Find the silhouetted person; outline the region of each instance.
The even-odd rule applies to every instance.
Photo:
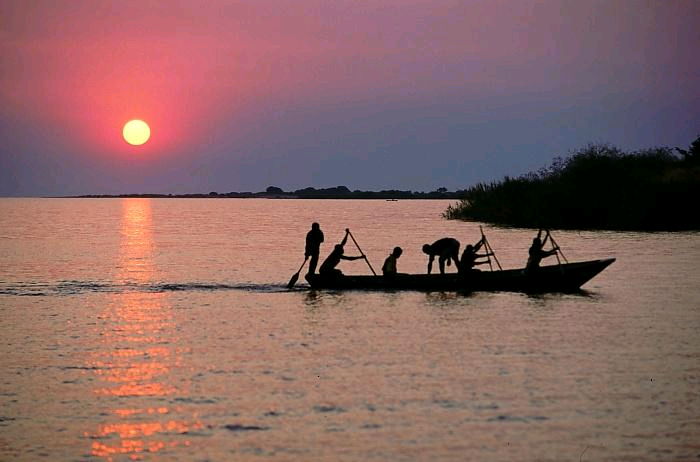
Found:
[[[489,253],[483,254],[479,254],[478,251],[485,243],[484,237],[474,245],[467,245],[461,256],[459,268],[459,273],[463,274],[467,274],[469,271],[474,270],[474,266],[489,263],[489,260],[478,260],[482,258],[488,258],[490,254]]]
[[[542,249],[551,235],[547,229],[544,239],[541,241],[542,229],[540,229],[537,236],[533,240],[532,244],[528,251],[529,255],[526,267],[526,272],[534,271],[538,268],[540,263],[543,258],[556,254],[559,248],[555,246],[550,250],[546,251]]]
[[[392,277],[397,274],[397,261],[402,253],[402,249],[399,247],[395,247],[390,255],[386,258],[382,267],[383,276]]]
[[[320,245],[324,240],[324,236],[318,223],[314,222],[311,229],[306,235],[305,256],[306,258],[310,258],[309,266],[307,274],[314,274],[316,268],[318,263],[320,250]]]
[[[319,270],[319,274],[323,276],[342,276],[342,272],[341,270],[334,268],[339,264],[341,260],[356,260],[365,258],[363,255],[354,257],[349,257],[344,255],[344,246],[347,240],[350,231],[346,228],[346,234],[340,244],[336,244],[333,251],[331,253],[322,264]]]
[[[443,238],[436,241],[432,244],[425,244],[422,248],[423,252],[429,256],[428,269],[428,274],[431,273],[434,259],[437,255],[438,257],[440,273],[444,274],[445,261],[449,267],[452,260],[459,270],[459,252],[460,242],[453,238]]]

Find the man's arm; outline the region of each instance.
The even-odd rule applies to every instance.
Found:
[[[351,261],[361,259],[365,257],[361,256],[348,256],[342,255],[341,254],[340,259],[344,260],[348,260]]]

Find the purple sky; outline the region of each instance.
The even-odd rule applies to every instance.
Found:
[[[442,186],[452,190],[533,171],[590,143],[609,143],[627,151],[668,145],[686,147],[700,134],[700,0],[495,0],[473,1],[423,0],[324,1],[222,0],[137,1],[25,0],[0,3],[1,81],[0,195],[23,196],[91,194],[260,191],[271,185],[287,190],[341,185],[362,190],[398,189],[428,192]],[[122,140],[122,125],[134,117],[150,124],[152,140],[138,148]]]

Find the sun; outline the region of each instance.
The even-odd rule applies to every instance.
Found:
[[[136,146],[146,143],[150,137],[150,129],[147,123],[137,118],[126,123],[123,128],[123,136],[125,141],[130,144]]]

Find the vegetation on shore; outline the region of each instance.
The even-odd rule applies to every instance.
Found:
[[[620,230],[700,230],[700,215],[695,211],[696,202],[700,195],[700,136],[686,149],[658,148],[628,153],[607,145],[590,145],[578,151],[567,159],[555,158],[552,164],[537,172],[488,184],[480,183],[465,190],[458,203],[449,207],[444,213],[445,218],[487,222],[504,226],[539,228]]]
[[[225,193],[211,192],[207,194],[200,193],[175,195],[169,194],[132,194],[110,195],[84,195],[78,197],[89,198],[99,198],[114,197],[123,198],[130,197],[153,198],[263,198],[286,199],[407,199],[459,199],[465,191],[450,192],[445,187],[429,192],[420,192],[396,190],[368,191],[356,190],[352,191],[345,186],[318,189],[310,187],[289,192],[283,191],[280,187],[270,186],[263,192],[231,192]]]

